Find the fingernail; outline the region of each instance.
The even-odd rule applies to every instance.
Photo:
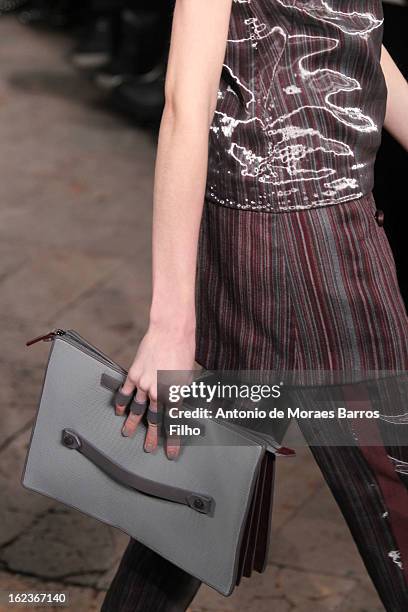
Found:
[[[174,451],[168,451],[168,459],[170,460],[174,460],[176,457],[176,452]]]
[[[124,429],[122,429],[122,434],[124,437],[128,437],[129,436],[128,432]]]
[[[153,445],[151,444],[147,444],[144,446],[144,450],[149,453],[150,452],[153,450]]]

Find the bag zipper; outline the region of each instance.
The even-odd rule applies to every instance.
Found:
[[[65,330],[59,329],[55,329],[46,334],[38,336],[26,342],[26,346],[30,346],[40,341],[50,341],[56,336],[61,336],[65,334]]]
[[[113,361],[105,354],[90,343],[74,330],[65,330],[57,328],[47,333],[39,336],[38,336],[26,342],[26,346],[30,346],[41,341],[49,342],[54,340],[58,337],[79,349],[83,352],[95,358],[105,365],[107,365],[121,374],[127,375],[127,371],[119,365]]]
[[[83,352],[93,357],[105,365],[107,365],[121,374],[127,376],[127,371],[118,364],[113,361],[105,354],[90,343],[77,332],[73,330],[65,330],[57,328],[48,333],[38,336],[26,342],[26,346],[30,346],[41,341],[49,342],[59,337],[70,344],[74,346]],[[244,432],[255,440],[265,442],[274,449],[275,453],[281,455],[296,455],[294,450],[286,447],[282,447],[277,441],[273,440],[268,436],[263,437],[261,433],[252,430],[249,432],[240,426],[234,423],[220,419],[214,419],[214,420],[231,429],[242,434]]]

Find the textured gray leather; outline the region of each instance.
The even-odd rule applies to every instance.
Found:
[[[265,451],[265,445],[258,436],[241,434],[238,429],[218,421],[205,420],[205,445],[192,439],[183,448],[177,461],[168,461],[161,447],[154,454],[144,453],[145,424],[141,423],[133,438],[120,435],[126,417],[116,416],[112,404],[112,391],[100,385],[103,372],[119,379],[121,369],[99,351],[75,346],[62,337],[56,337],[52,342],[41,398],[23,476],[23,486],[49,496],[122,530],[226,596],[232,592],[237,578],[240,550],[245,525]],[[77,432],[125,470],[156,482],[206,494],[216,501],[212,515],[195,512],[190,507],[141,493],[119,483],[80,453],[65,447],[60,435],[65,428]]]

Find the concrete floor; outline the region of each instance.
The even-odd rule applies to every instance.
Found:
[[[0,389],[0,476],[1,486],[0,529],[0,589],[66,591],[74,612],[98,610],[127,539],[120,533],[38,495],[23,490],[19,482],[49,345],[41,344],[26,349],[23,342],[54,327],[75,328],[127,368],[146,324],[150,291],[150,229],[152,174],[155,152],[155,136],[128,124],[125,119],[108,111],[98,91],[72,69],[65,58],[72,42],[62,35],[25,28],[12,19],[2,18],[0,25],[0,171],[0,294],[2,383]],[[307,612],[311,611],[376,612],[383,610],[365,572],[344,522],[308,450],[300,449],[297,458],[279,461],[270,563],[265,573],[244,581],[231,598],[224,598],[203,585],[192,606],[192,612]],[[0,611],[11,609],[2,602]]]

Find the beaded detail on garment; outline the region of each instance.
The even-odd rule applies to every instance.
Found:
[[[373,170],[376,153],[380,143],[385,110],[387,91],[380,63],[383,21],[381,0],[233,0],[227,46],[215,114],[210,130],[206,200],[234,208],[275,212],[313,208],[355,199],[370,192],[373,186]]]

